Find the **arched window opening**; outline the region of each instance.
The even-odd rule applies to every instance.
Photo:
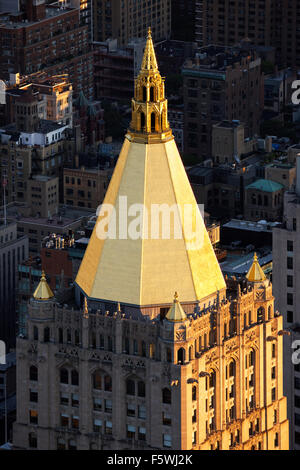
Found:
[[[154,86],[150,87],[150,101],[153,102],[154,102],[154,87],[152,87]]]
[[[234,377],[235,375],[235,363],[233,360],[231,363],[230,361],[229,368],[229,377]]]
[[[133,380],[129,379],[126,382],[126,394],[129,395],[135,395],[135,382]]]
[[[145,391],[146,393],[145,384],[143,381],[139,381],[138,384],[138,396],[141,397],[145,397]]]
[[[165,404],[171,404],[171,390],[167,388],[164,388],[162,391],[162,402]]]
[[[37,381],[38,379],[38,368],[36,366],[32,366],[30,367],[29,376],[31,381]]]
[[[104,378],[104,390],[110,392],[112,391],[112,380],[110,375],[105,375]]]
[[[44,342],[49,342],[50,340],[50,328],[48,327],[47,326],[44,330]]]
[[[210,373],[209,380],[209,386],[210,388],[215,387],[216,383],[216,375],[215,371],[213,371]]]
[[[262,308],[261,306],[257,311],[257,322],[259,323],[263,322],[264,310],[263,306]]]
[[[143,101],[147,101],[147,90],[146,86],[143,86]]]
[[[195,401],[197,400],[197,388],[198,387],[194,386],[192,388],[192,400]]]
[[[189,349],[189,360],[190,362],[193,358],[193,346],[190,346]]]
[[[272,309],[270,305],[268,308],[268,320],[270,320],[272,311]]]
[[[79,336],[79,331],[77,330],[75,330],[74,335],[75,341],[75,345],[79,345],[80,341]]]
[[[185,361],[185,350],[184,348],[180,348],[177,353],[177,362],[183,364]]]
[[[67,342],[70,343],[71,343],[71,330],[69,329],[67,329]]]
[[[75,386],[78,386],[79,384],[79,378],[78,371],[74,369],[71,372],[71,384]]]
[[[97,390],[101,390],[102,388],[102,377],[100,372],[99,371],[95,371],[93,375],[93,388]]]
[[[59,339],[59,343],[63,343],[63,329],[61,328],[58,329]]]
[[[36,341],[38,341],[38,329],[35,325],[33,328],[33,339]]]
[[[67,384],[69,383],[68,374],[68,370],[64,368],[60,370],[60,383]]]
[[[155,128],[156,118],[155,113],[151,113],[151,132],[155,132],[156,129]]]

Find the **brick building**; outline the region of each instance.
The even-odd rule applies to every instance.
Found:
[[[246,0],[242,2],[235,0],[230,1],[228,0],[196,0],[196,18],[195,22],[196,40],[199,46],[203,46],[211,44],[217,44],[229,46],[233,45],[246,38],[255,44],[261,46],[272,46],[276,48],[276,60],[278,65],[282,67],[291,66],[299,66],[300,62],[299,59],[300,39],[297,30],[297,25],[299,24],[300,14],[299,4],[297,0],[284,0],[280,2],[274,0],[260,1],[256,1]]]
[[[27,75],[40,71],[46,72],[49,76],[68,73],[71,78],[75,94],[82,90],[88,98],[93,99],[93,54],[88,43],[88,27],[80,23],[79,10],[75,8],[66,8],[53,4],[46,5],[45,0],[27,0],[26,5],[26,10],[21,9],[17,13],[0,13],[0,76],[8,80],[11,74],[19,73],[23,75]]]
[[[261,70],[261,59],[257,57],[254,51],[245,51],[239,48],[229,48],[209,46],[200,50],[195,59],[186,61],[182,69],[184,84],[184,151],[185,155],[193,156],[200,159],[210,157],[212,149],[212,125],[223,120],[241,120],[245,126],[245,137],[251,137],[260,132],[260,120],[263,107],[263,76]]]

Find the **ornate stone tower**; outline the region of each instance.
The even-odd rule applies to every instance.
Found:
[[[63,449],[288,449],[288,422],[286,418],[286,401],[282,391],[282,317],[274,310],[271,284],[262,271],[256,257],[245,280],[224,279],[205,228],[168,123],[163,81],[158,71],[151,36],[149,31],[141,72],[136,81],[131,123],[104,201],[120,213],[125,195],[128,209],[135,203],[143,206],[140,237],[131,237],[124,233],[123,221],[116,221],[116,237],[101,238],[96,224],[77,276],[77,302],[57,302],[47,291],[44,278],[37,292],[47,292],[33,297],[29,306],[28,335],[17,342],[18,400],[17,420],[14,430],[14,445],[18,448]],[[152,206],[161,205],[172,207],[182,226],[181,237],[175,237],[173,228],[167,237],[149,235],[147,221],[153,217]],[[196,230],[193,236],[185,229],[183,208],[187,203],[192,209]],[[106,226],[114,221],[111,210],[106,217]],[[105,214],[100,212],[98,223],[102,223]]]

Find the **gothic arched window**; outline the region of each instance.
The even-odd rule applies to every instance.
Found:
[[[79,378],[78,371],[74,369],[71,372],[71,384],[75,386],[78,386],[79,384]]]
[[[177,361],[178,363],[182,363],[182,365],[185,361],[185,350],[184,348],[180,348],[177,353]]]
[[[162,402],[166,404],[171,404],[171,390],[167,388],[164,388],[162,391]]]
[[[37,381],[38,379],[38,368],[35,366],[31,366],[29,372],[29,377],[31,381]]]
[[[69,383],[68,372],[68,370],[64,368],[63,367],[60,371],[60,383],[67,384]]]
[[[97,390],[101,390],[102,388],[102,377],[100,372],[99,371],[95,371],[93,374],[93,388]]]

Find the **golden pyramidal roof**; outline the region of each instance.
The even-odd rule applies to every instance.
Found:
[[[261,282],[267,279],[258,261],[258,259],[256,253],[254,253],[254,257],[252,265],[249,270],[246,276],[247,280],[251,282]]]
[[[169,304],[176,286],[181,285],[181,302],[195,302],[225,290],[225,282],[177,148],[167,117],[167,101],[165,97],[164,82],[158,70],[151,34],[149,31],[140,73],[135,81],[134,97],[132,101],[132,120],[121,151],[97,221],[76,278],[76,282],[85,296],[89,299],[126,303],[140,307],[154,305]],[[163,238],[161,230],[157,237],[151,235],[152,220],[152,208],[157,207],[173,208],[183,227],[185,207],[191,207],[193,227],[197,218],[196,247],[191,241],[184,227],[180,238],[176,238],[174,225],[170,224],[170,237]],[[144,211],[140,225],[141,236],[135,238],[123,233],[124,224],[120,222],[119,214],[124,214],[124,203],[129,210],[133,207],[143,207]],[[116,217],[116,237],[99,237],[96,232],[103,221],[105,208],[107,204],[114,208]],[[114,217],[112,212],[107,218],[107,224],[114,223]],[[132,217],[127,216],[128,231]]]
[[[170,308],[165,318],[170,321],[176,322],[180,322],[184,321],[188,318],[187,317],[179,301],[178,300],[178,296],[177,292],[175,292],[174,297],[173,304]]]
[[[34,299],[39,300],[48,300],[54,297],[54,295],[49,285],[48,285],[44,271],[42,271],[42,275],[39,283],[33,295]]]

